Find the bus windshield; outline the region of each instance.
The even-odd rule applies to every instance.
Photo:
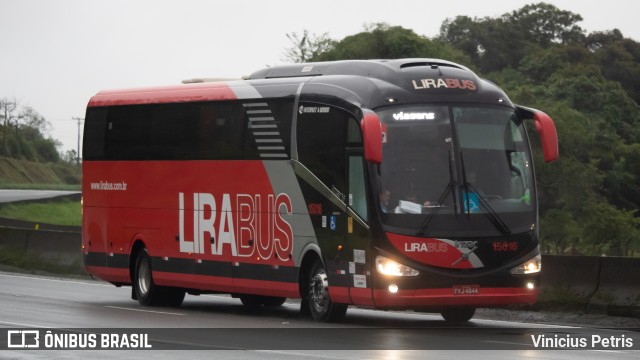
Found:
[[[519,233],[531,230],[535,220],[535,190],[529,146],[524,126],[513,109],[503,107],[455,106],[416,106],[388,108],[378,112],[383,124],[383,160],[380,179],[380,208],[382,220],[396,232],[434,236],[441,234],[467,236]]]

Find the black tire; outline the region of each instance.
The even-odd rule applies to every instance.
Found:
[[[158,288],[153,281],[151,267],[151,262],[147,250],[143,248],[138,254],[135,263],[133,285],[136,297],[141,305],[146,306],[153,306],[157,305],[159,297]]]
[[[163,295],[163,300],[161,301],[163,305],[171,307],[177,307],[181,306],[182,302],[184,301],[185,295],[185,290],[180,288],[168,287],[161,287]]]
[[[250,308],[256,308],[261,306],[268,307],[278,307],[284,304],[287,298],[281,297],[276,297],[253,295],[241,295],[239,297],[243,305]]]
[[[151,262],[147,251],[144,247],[138,254],[136,259],[134,271],[133,288],[137,299],[140,304],[144,306],[169,306],[176,307],[180,306],[184,299],[185,291],[179,288],[165,287],[158,286],[154,283],[152,273]]]
[[[326,271],[323,265],[320,261],[316,260],[309,270],[305,287],[305,297],[302,302],[308,305],[308,310],[314,320],[322,322],[337,322],[345,317],[348,306],[347,304],[338,304],[331,301],[329,294],[329,285]]]
[[[474,308],[450,308],[452,309],[443,310],[441,313],[442,317],[448,322],[453,323],[464,323],[469,321],[474,316],[476,309]]]
[[[257,308],[262,305],[262,304],[258,296],[252,295],[240,295],[239,298],[244,306],[252,309]]]
[[[266,307],[278,307],[282,306],[285,302],[286,301],[286,297],[277,297],[265,296],[263,300],[263,305]]]

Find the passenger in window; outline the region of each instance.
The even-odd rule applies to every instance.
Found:
[[[404,204],[403,206],[401,201],[398,205],[394,210],[394,212],[399,214],[406,213],[418,213],[416,214],[423,213],[420,206],[421,202],[419,201],[417,196],[415,192],[408,192],[406,196],[403,198]],[[429,201],[425,201],[423,206],[427,206],[431,203]],[[407,209],[407,202],[411,204],[411,209]]]
[[[388,213],[389,211],[389,204],[391,197],[391,191],[387,189],[383,189],[380,193],[379,195],[381,208],[384,213]]]

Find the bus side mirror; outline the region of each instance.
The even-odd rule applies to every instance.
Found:
[[[534,109],[518,106],[517,108],[521,115],[526,119],[533,119],[535,122],[536,129],[539,134],[541,141],[541,145],[543,153],[544,162],[551,162],[557,160],[559,156],[558,141],[557,133],[555,125],[552,119],[544,112]]]
[[[360,124],[363,134],[364,151],[365,159],[371,163],[380,164],[382,163],[382,130],[380,121],[376,113],[370,110],[364,110],[362,119]]]
[[[545,113],[537,110],[534,114],[535,126],[540,136],[543,154],[545,162],[551,162],[558,159],[559,155],[557,132],[553,120]]]

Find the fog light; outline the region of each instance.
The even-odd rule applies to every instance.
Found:
[[[532,282],[528,282],[526,286],[529,290],[533,290],[535,287],[534,283]]]
[[[388,289],[390,293],[394,294],[398,292],[398,286],[394,284],[390,284],[392,285],[389,285]]]

